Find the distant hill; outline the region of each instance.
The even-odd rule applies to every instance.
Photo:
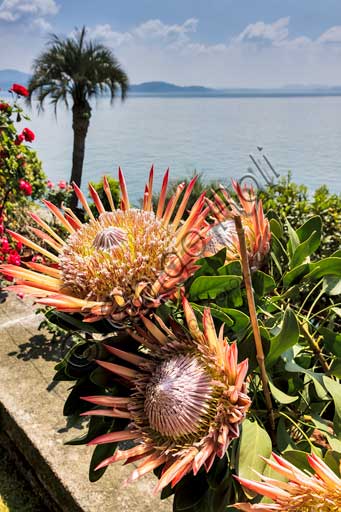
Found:
[[[154,93],[161,94],[208,94],[217,91],[214,89],[201,86],[178,86],[174,84],[161,81],[152,81],[130,86],[130,93],[156,94]]]
[[[30,75],[27,73],[23,72],[13,69],[3,69],[5,70],[0,70],[0,89],[6,90],[6,91],[11,87],[13,83],[18,83],[23,85],[27,85]]]
[[[188,97],[192,96],[203,97],[283,97],[316,96],[341,96],[341,86],[305,85],[296,84],[275,88],[210,88],[196,85],[188,86],[180,86],[170,83],[162,81],[151,81],[138,84],[134,84],[130,85],[129,93],[133,96],[153,96]],[[12,69],[0,70],[0,89],[5,93],[10,88],[13,83],[19,83],[26,86],[31,75],[27,73]]]

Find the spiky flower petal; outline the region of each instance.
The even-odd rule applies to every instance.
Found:
[[[181,221],[195,182],[194,178],[185,189],[185,183],[180,184],[167,204],[165,202],[168,179],[168,170],[165,175],[158,205],[154,213],[152,204],[153,167],[145,191],[142,209],[131,208],[123,174],[119,168],[119,179],[122,200],[119,210],[115,208],[108,181],[104,178],[104,191],[113,210],[107,213],[95,189],[90,185],[89,190],[99,214],[96,219],[82,191],[74,184],[75,192],[89,218],[88,222],[82,223],[69,208],[64,208],[64,213],[51,203],[44,201],[47,207],[69,234],[65,241],[39,216],[32,214],[32,218],[42,229],[31,228],[51,250],[43,247],[18,234],[11,232],[12,237],[43,255],[56,266],[52,271],[48,265],[27,264],[30,270],[2,264],[0,270],[5,275],[16,279],[16,285],[8,287],[18,293],[30,294],[38,298],[37,302],[68,312],[81,312],[89,323],[105,317],[119,327],[125,325],[150,309],[156,307],[174,293],[179,285],[196,270],[195,262],[198,258],[198,253],[207,240],[207,233],[210,227],[205,219],[208,212],[203,195],[197,200],[186,221]]]
[[[261,200],[257,201],[253,188],[245,186],[242,188],[239,183],[232,181],[233,187],[237,195],[240,204],[236,203],[221,185],[219,192],[224,197],[224,201],[216,191],[214,194],[214,202],[207,199],[214,217],[216,218],[217,224],[211,229],[211,240],[206,248],[206,255],[211,255],[226,247],[226,257],[228,261],[240,258],[240,253],[239,242],[233,218],[237,215],[241,215],[247,244],[249,262],[251,269],[259,269],[270,249],[270,242],[271,234],[268,220],[264,215],[262,204]]]
[[[143,318],[145,329],[137,327],[137,332],[130,332],[147,349],[144,356],[126,353],[113,347],[106,347],[111,353],[135,366],[133,368],[110,362],[98,361],[99,365],[111,372],[124,378],[130,388],[130,397],[86,397],[89,402],[110,408],[99,413],[96,409],[84,414],[103,414],[120,417],[130,416],[131,421],[126,431],[109,433],[98,437],[88,444],[94,445],[112,442],[119,439],[135,439],[136,446],[127,450],[117,450],[115,454],[100,463],[98,469],[120,460],[130,461],[143,460],[130,477],[129,482],[164,464],[161,477],[156,488],[156,493],[170,483],[174,486],[185,475],[191,471],[196,474],[203,465],[208,472],[216,457],[223,457],[231,440],[239,436],[239,426],[243,420],[251,402],[246,392],[247,359],[239,363],[236,343],[228,343],[221,333],[217,336],[210,310],[206,309],[203,316],[203,333],[199,328],[195,315],[187,300],[182,299],[188,330],[173,322],[172,329],[167,328],[160,318],[156,317],[157,325],[147,318]]]
[[[248,512],[255,510],[259,512],[275,511],[280,512],[339,512],[341,509],[341,479],[318,457],[314,454],[306,455],[314,474],[310,475],[302,471],[281,457],[273,453],[272,456],[274,460],[263,459],[276,472],[285,477],[286,482],[275,480],[277,479],[262,476],[262,482],[256,482],[242,478],[236,477],[242,485],[247,488],[271,499],[273,503],[262,504],[238,503],[234,505],[235,508]]]

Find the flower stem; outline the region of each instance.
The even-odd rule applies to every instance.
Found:
[[[260,369],[260,373],[268,416],[271,432],[270,432],[273,443],[275,440],[275,423],[274,414],[268,378],[265,366],[264,352],[260,332],[256,310],[252,285],[251,276],[248,258],[247,249],[244,230],[240,216],[235,216],[234,220],[239,241],[241,261],[244,279],[251,322],[256,350],[256,357]]]
[[[319,346],[318,341],[316,341],[310,333],[309,330],[307,323],[303,323],[299,322],[300,326],[300,331],[302,335],[308,343],[311,349],[314,353],[315,355],[318,359],[324,371],[324,372],[328,373],[330,368],[327,362],[324,357],[324,356]]]

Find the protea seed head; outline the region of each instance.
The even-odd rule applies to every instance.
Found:
[[[239,436],[239,428],[251,403],[245,381],[248,369],[247,359],[239,363],[236,343],[229,343],[223,336],[222,332],[217,336],[210,310],[206,309],[203,316],[203,333],[199,328],[195,315],[187,300],[183,298],[183,303],[188,329],[174,323],[171,330],[156,316],[155,323],[143,317],[145,328],[130,333],[147,349],[144,354],[137,355],[125,352],[114,347],[107,347],[110,352],[119,358],[133,364],[135,368],[98,360],[99,365],[129,381],[130,393],[128,397],[103,396],[85,397],[89,402],[110,407],[103,410],[96,409],[83,414],[99,414],[129,418],[131,422],[126,430],[107,434],[98,437],[89,443],[94,445],[121,440],[135,439],[135,446],[125,451],[117,450],[115,454],[99,464],[98,469],[120,460],[130,461],[143,460],[130,477],[129,482],[164,464],[163,472],[156,489],[161,490],[170,483],[174,485],[191,470],[195,475],[203,465],[208,472],[216,457],[223,457],[230,442]]]

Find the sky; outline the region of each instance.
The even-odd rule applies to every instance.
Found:
[[[76,27],[86,25],[90,36],[110,47],[128,74],[131,83],[159,80],[172,82],[181,85],[201,85],[215,87],[275,87],[289,85],[341,85],[341,0],[125,0],[121,2],[110,0],[0,0],[0,32],[1,38],[0,69],[10,68],[29,72],[34,59],[44,48],[50,34],[55,33],[61,36],[70,36]]]

